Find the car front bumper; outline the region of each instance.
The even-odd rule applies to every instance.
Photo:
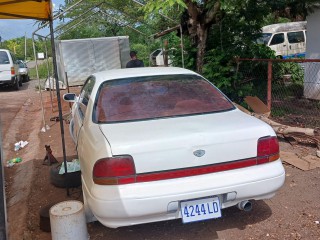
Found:
[[[235,205],[244,200],[258,200],[271,198],[284,183],[285,177],[285,172],[280,160],[270,163],[239,169],[221,172],[190,177],[151,182],[139,183],[115,186],[105,186],[93,184],[90,192],[83,178],[83,190],[85,197],[85,203],[99,222],[108,227],[115,228],[123,226],[181,218],[180,209],[180,201],[184,200],[208,197],[211,196],[219,196],[222,209]]]

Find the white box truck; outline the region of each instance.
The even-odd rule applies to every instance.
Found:
[[[69,86],[83,85],[85,81],[92,73],[112,69],[125,68],[126,64],[130,59],[129,36],[119,36],[115,37],[91,38],[83,39],[61,40],[55,40],[58,74],[58,80],[67,83],[66,74],[67,76]]]

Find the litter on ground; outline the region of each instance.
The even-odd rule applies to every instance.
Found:
[[[75,172],[80,171],[80,163],[78,159],[73,159],[71,162],[67,162],[67,172],[69,173],[71,172]],[[60,176],[61,175],[65,173],[64,161],[63,163],[62,161],[61,167],[59,171]]]
[[[18,158],[14,158],[9,160],[8,162],[7,160],[7,167],[11,167],[15,165],[16,163],[20,163],[22,160],[19,156]]]
[[[28,143],[27,141],[20,141],[14,144],[14,151],[16,151],[20,150],[20,149],[25,147]]]

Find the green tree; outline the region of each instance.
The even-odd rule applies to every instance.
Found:
[[[191,52],[187,57],[187,61],[188,65],[193,62],[197,71],[201,73],[206,62],[205,57],[212,49],[223,52],[230,48],[225,46],[231,45],[236,52],[243,54],[256,54],[260,51],[264,52],[264,50],[254,51],[250,51],[252,42],[259,33],[261,27],[269,23],[282,21],[304,19],[308,12],[316,7],[320,0],[276,0],[269,1],[251,0],[149,0],[140,1],[124,0],[120,1],[116,0],[103,1],[97,0],[86,0],[65,16],[65,17],[78,22],[77,17],[81,14],[87,12],[86,16],[93,15],[88,21],[84,21],[79,27],[63,35],[62,38],[74,38],[124,35],[128,35],[132,44],[142,44],[147,45],[146,50],[151,46],[155,46],[160,41],[151,42],[148,36],[171,27],[173,27],[180,23],[183,27],[183,33],[190,38],[184,42],[190,46],[183,46]],[[74,3],[72,0],[66,0],[64,8]],[[175,43],[179,41],[170,34],[171,42]],[[176,62],[181,61],[177,55]],[[143,8],[138,2],[145,4]],[[190,58],[195,57],[194,61]],[[223,36],[219,33],[223,32]]]

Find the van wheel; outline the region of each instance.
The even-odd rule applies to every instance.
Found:
[[[18,78],[18,82],[20,88],[22,85],[22,77],[20,76]]]
[[[14,83],[13,86],[14,91],[15,90],[19,90],[19,86],[20,86],[18,78],[16,78]]]

